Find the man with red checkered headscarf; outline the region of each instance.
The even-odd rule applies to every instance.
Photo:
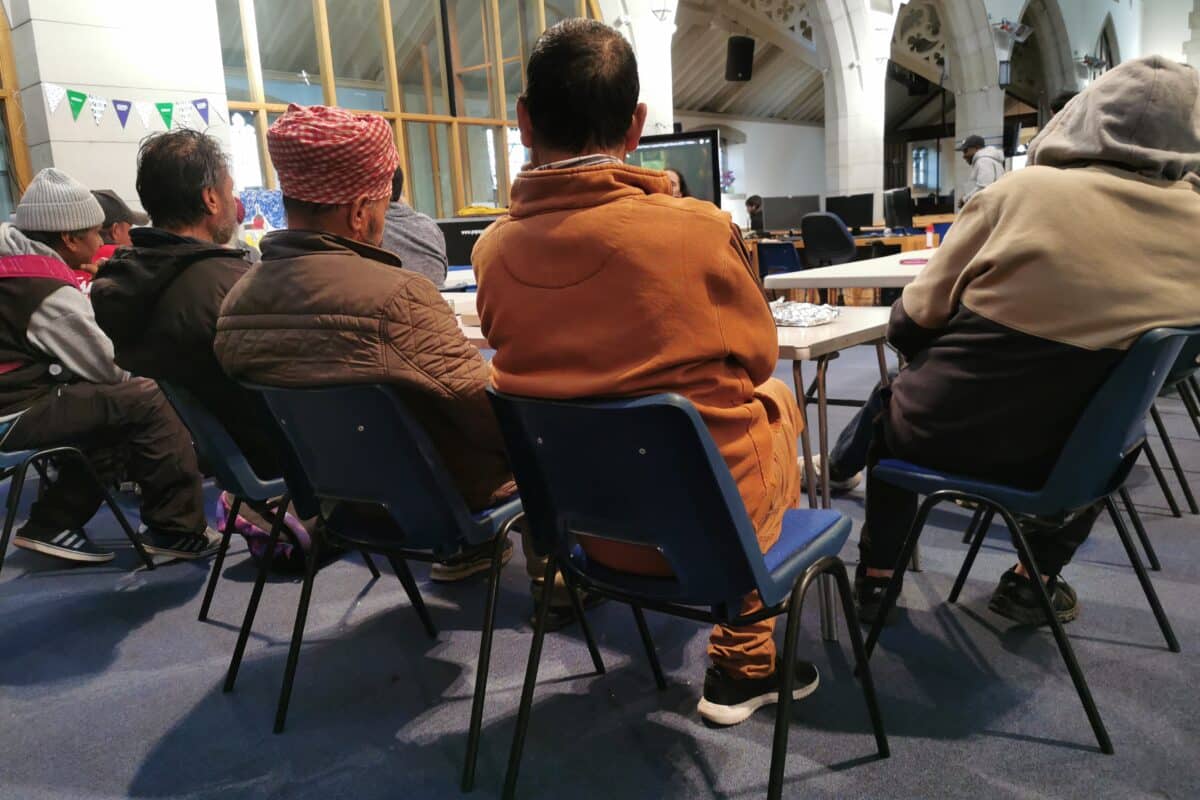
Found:
[[[444,463],[473,512],[492,507],[515,492],[501,438],[485,392],[488,381],[488,365],[462,334],[452,311],[426,276],[404,269],[398,257],[379,248],[398,158],[390,123],[380,117],[351,114],[335,108],[293,106],[268,130],[268,147],[282,190],[288,228],[270,232],[261,241],[262,258],[229,293],[221,309],[214,348],[223,369],[235,379],[282,387],[383,383],[394,386],[429,434]],[[491,543],[434,566],[430,577],[436,580],[457,580],[488,568]]]

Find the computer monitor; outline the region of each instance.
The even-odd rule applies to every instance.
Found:
[[[910,186],[887,191],[884,195],[884,210],[886,226],[891,229],[912,228],[913,222],[914,206]]]
[[[438,219],[436,223],[444,235],[449,268],[471,266],[471,252],[478,238],[495,219],[495,217],[470,217],[468,218]]]
[[[837,215],[847,227],[851,228],[857,234],[861,228],[873,226],[874,220],[874,198],[871,193],[857,195],[834,197],[827,197],[825,201],[825,211]]]
[[[819,212],[821,208],[820,195],[764,197],[762,209],[763,229],[769,231],[779,231],[800,230],[802,218],[807,214]]]
[[[642,136],[637,149],[626,156],[629,164],[660,170],[673,169],[682,177],[689,196],[711,202],[720,208],[721,188],[719,135],[716,129],[659,135]]]

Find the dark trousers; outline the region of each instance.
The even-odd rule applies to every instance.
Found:
[[[882,460],[895,457],[920,463],[919,455],[895,455],[889,450],[883,433],[884,419],[882,414],[890,396],[888,390],[877,387],[867,405],[854,421],[855,429],[842,432],[846,442],[843,451],[849,460],[863,441],[867,441],[866,517],[859,543],[860,563],[867,568],[890,570],[896,567],[904,542],[917,515],[918,495],[874,478],[872,467]],[[1103,506],[1098,504],[1075,515],[1063,524],[1048,524],[1020,521],[1031,549],[1034,561],[1044,576],[1057,575],[1073,556],[1076,550],[1086,539]],[[964,462],[960,474],[971,475],[971,458],[987,455],[964,453]],[[1028,476],[1013,476],[1012,481],[1016,482]],[[838,444],[840,449],[844,443],[840,437]]]
[[[863,470],[867,465],[870,448],[875,437],[874,431],[876,422],[885,406],[885,395],[882,385],[876,384],[863,407],[859,409],[839,435],[830,453],[829,464],[829,475],[832,480],[845,480]],[[890,377],[895,377],[894,371]]]
[[[6,451],[58,446],[75,446],[87,453],[119,447],[128,454],[127,470],[142,492],[141,517],[144,524],[161,532],[194,534],[203,532],[206,526],[201,490],[201,478],[190,436],[153,380],[137,379],[118,384],[75,383],[58,386],[24,412],[4,442]],[[35,526],[58,531],[83,526],[95,513],[104,499],[80,466],[68,460],[60,465],[57,480],[43,492],[31,509],[29,521]]]

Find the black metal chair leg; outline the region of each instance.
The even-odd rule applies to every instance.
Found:
[[[1160,571],[1161,566],[1155,550],[1142,521],[1140,514],[1137,510],[1127,489],[1123,487],[1118,491],[1123,504],[1145,552],[1151,570]]]
[[[601,655],[586,617],[583,606],[576,587],[567,572],[563,569],[563,577],[573,610],[582,630],[595,670],[597,674],[604,674],[606,670]]]
[[[1180,652],[1180,647],[1148,574],[1143,566],[1126,527],[1118,514],[1114,513],[1116,509],[1113,501],[1110,496],[1105,501],[1114,517],[1118,535],[1121,540],[1162,633],[1171,652]]]
[[[1176,387],[1184,403],[1190,418],[1196,430],[1198,436],[1200,436],[1200,392],[1193,388],[1190,381],[1181,381]],[[1190,380],[1194,382],[1194,377]]]
[[[315,575],[320,558],[321,536],[314,536],[306,565],[306,571],[300,597],[290,646],[273,729],[276,734],[282,733],[285,723],[305,628]]]
[[[520,763],[527,731],[545,633],[546,619],[550,602],[535,604],[536,614],[534,630],[509,760],[507,767],[502,798],[509,800],[514,798]],[[545,587],[553,587],[556,570],[555,558],[551,555],[548,559],[542,584]]]
[[[974,512],[971,520],[963,535],[961,542],[964,544],[969,544],[974,541],[976,531],[986,510],[982,507],[977,507]]]
[[[1157,482],[1168,504],[1169,509],[1174,517],[1178,518],[1183,516],[1179,507],[1156,457],[1148,443],[1143,443],[1142,450],[1146,455],[1148,464],[1151,468]]]
[[[495,613],[504,551],[509,533],[513,525],[522,515],[518,514],[505,523],[497,537],[492,555],[484,614],[474,693],[468,735],[467,748],[461,787],[463,792],[469,792],[473,789],[489,669],[495,622]]]
[[[433,639],[437,638],[437,631],[414,578],[405,560],[395,556],[389,556],[389,562],[400,581],[429,638]]]
[[[103,498],[126,535],[147,570],[153,570],[155,566],[154,562],[143,546],[141,539],[133,529],[122,510],[120,509],[111,493],[98,476],[87,457],[80,451],[72,448],[67,450],[64,454],[77,459],[83,466],[90,478],[102,493]]]
[[[995,511],[991,507],[985,509],[981,507],[979,511],[984,513],[978,522],[971,545],[954,584],[948,598],[948,602],[956,603],[962,589],[984,541],[994,516]]]
[[[769,769],[768,800],[779,800],[782,796],[783,782],[787,753],[787,746],[791,717],[790,710],[794,685],[795,650],[804,594],[815,573],[809,572],[796,582],[789,599],[783,651],[779,659],[779,689],[771,760]]]
[[[1061,654],[1092,727],[1094,734],[1103,753],[1110,754],[1114,753],[1112,744],[1072,648],[1061,623],[1055,613],[1041,574],[1035,563],[1026,538],[1015,519],[1006,510],[1000,509],[1001,513],[1017,547],[1018,557],[1030,579],[1037,589],[1036,596],[1048,621]]]
[[[378,579],[381,577],[381,573],[369,553],[361,549],[360,554],[364,562],[371,574],[373,579]]]
[[[1153,404],[1150,409],[1151,416],[1167,454],[1191,513],[1200,515],[1200,509],[1190,487],[1187,476],[1182,467],[1157,407]]]
[[[666,689],[666,681],[644,615],[643,609],[638,606],[631,606],[632,611],[652,670],[657,688],[661,691]]]
[[[211,604],[227,552],[236,520],[242,504],[242,498],[235,497],[228,514],[223,532],[221,544],[211,569],[205,593],[198,617],[199,621],[206,621]]]
[[[904,544],[875,621],[872,626],[865,644],[865,650],[868,660],[872,653],[888,614],[894,606],[899,595],[905,570],[910,561],[930,511],[941,500],[935,496],[931,496],[921,504]]]
[[[9,475],[10,484],[7,498],[3,533],[0,537],[0,570],[2,570],[7,550],[19,507],[20,498],[25,480],[26,472],[30,463],[35,459],[30,459],[12,470]]]
[[[879,757],[884,758],[890,757],[890,750],[879,707],[863,641],[859,622],[853,599],[851,585],[843,562],[837,558],[824,572],[833,574],[838,588],[844,614],[849,630],[858,676],[862,684],[862,689],[875,736]]]
[[[284,519],[284,514],[278,514],[273,522],[271,533],[267,548],[259,563],[255,583],[249,600],[222,691],[227,693],[233,690],[237,675],[261,597],[272,558],[279,542]],[[289,498],[285,496],[281,507],[286,507]]]

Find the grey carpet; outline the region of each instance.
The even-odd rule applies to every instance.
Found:
[[[271,727],[299,585],[284,578],[269,583],[235,693],[223,694],[220,686],[254,575],[243,546],[235,546],[223,572],[209,624],[196,621],[208,564],[172,564],[151,572],[141,571],[111,518],[103,512],[88,530],[119,550],[114,564],[67,569],[35,554],[11,549],[0,580],[0,798],[424,798],[457,796],[478,643],[483,585],[433,586],[426,567],[413,567],[441,633],[427,640],[394,575],[373,582],[356,555],[344,558],[319,573],[287,731],[276,737]],[[1200,517],[1171,518],[1148,470],[1133,475],[1134,495],[1165,565],[1153,578],[1185,652],[1169,654],[1109,522],[1103,519],[1066,574],[1081,596],[1082,617],[1067,629],[1116,747],[1114,756],[1101,756],[1049,632],[1014,627],[985,608],[995,580],[1015,560],[1006,538],[994,527],[957,607],[944,602],[966,548],[958,541],[968,517],[956,511],[937,512],[922,541],[925,571],[906,581],[903,619],[885,633],[872,664],[893,757],[878,761],[843,630],[839,646],[821,642],[814,597],[806,609],[799,650],[821,668],[820,691],[794,707],[785,797],[1180,798],[1200,796],[1200,657]],[[648,613],[670,687],[656,692],[628,609],[609,603],[591,615],[610,673],[593,677],[585,646],[574,629],[548,636],[519,788],[520,798],[752,798],[765,796],[773,717],[767,710],[732,730],[707,729],[694,713],[705,666],[706,629]],[[528,583],[518,550],[504,575],[475,796],[499,796],[530,639]],[[876,378],[873,351],[859,349],[831,364],[830,381],[836,395],[863,398]],[[1200,444],[1177,399],[1161,405],[1193,483],[1200,489]],[[837,500],[837,508],[861,522],[862,490]],[[840,431],[851,410],[832,409],[831,429]]]

